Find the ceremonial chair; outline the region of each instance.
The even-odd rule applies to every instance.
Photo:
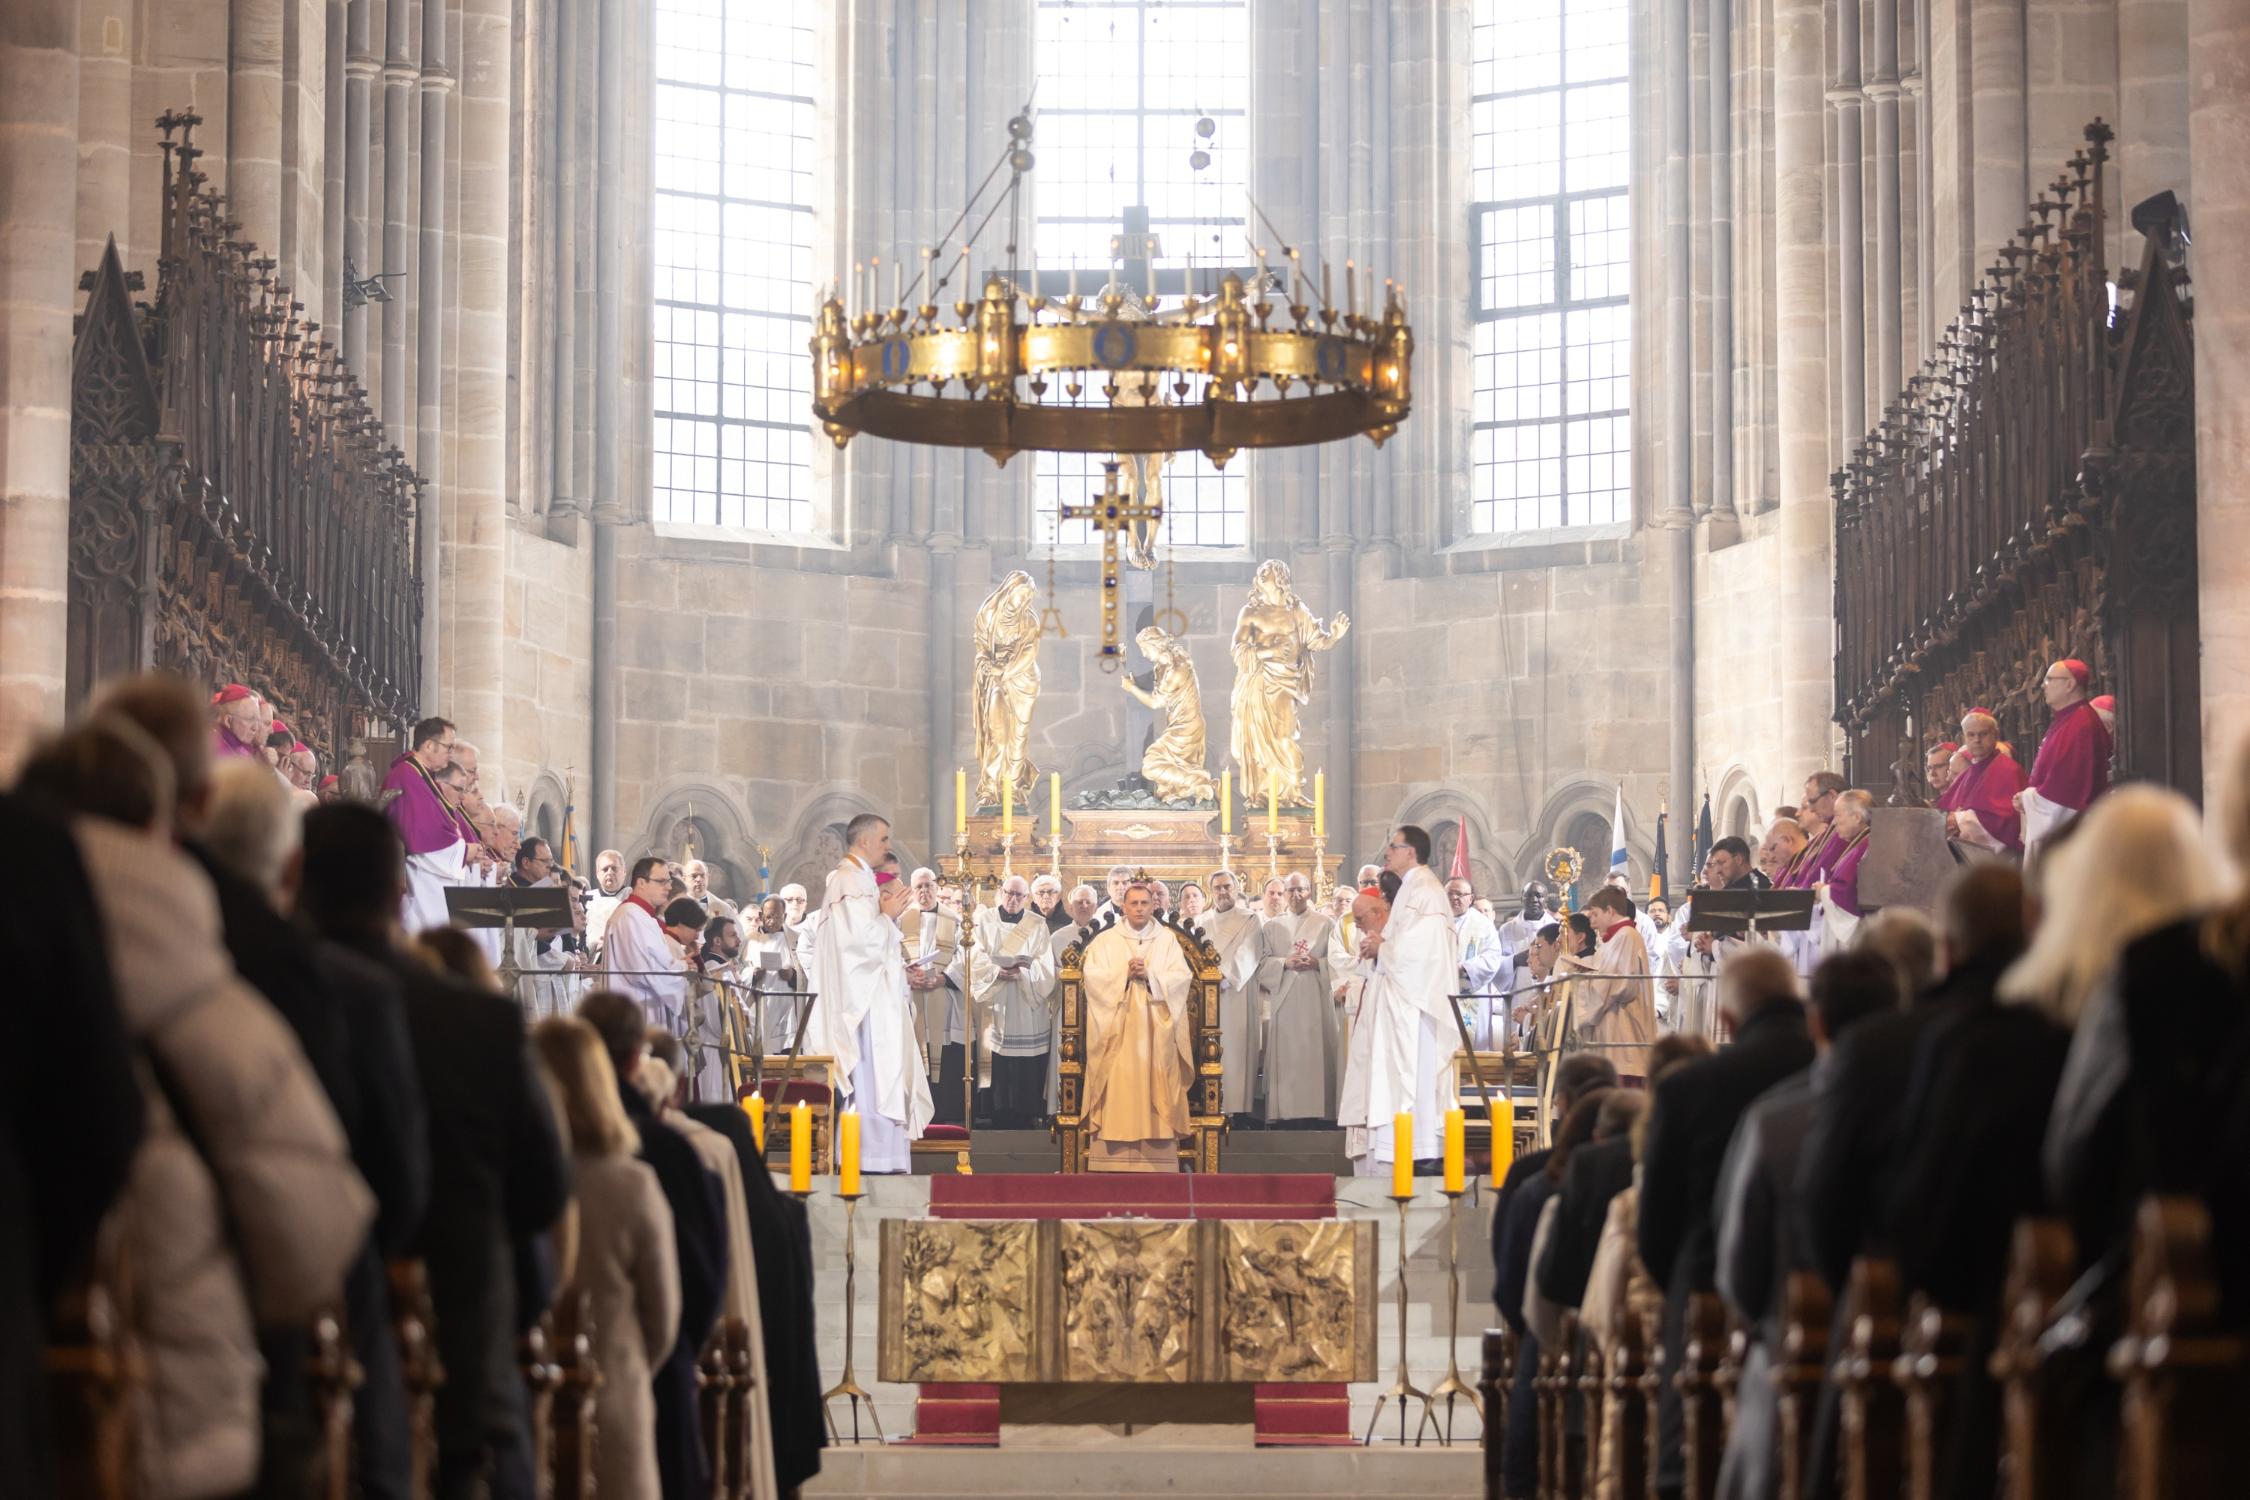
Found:
[[[1728,1341],[1727,1317],[1722,1300],[1713,1292],[1691,1293],[1686,1307],[1682,1362],[1675,1381],[1681,1400],[1683,1423],[1683,1500],[1712,1500],[1716,1493],[1718,1473],[1725,1446],[1726,1428],[1722,1395],[1718,1378]]]
[[[2119,1500],[2213,1500],[2242,1493],[2243,1471],[2250,1458],[2242,1417],[2250,1390],[2250,1338],[2221,1321],[2220,1289],[2212,1257],[2212,1225],[2207,1207],[2185,1197],[2151,1197],[2141,1202],[2134,1229],[2127,1329],[2109,1351],[2108,1369],[2124,1388]]]
[[[1193,978],[1188,1017],[1195,1074],[1188,1082],[1189,1131],[1179,1147],[1183,1170],[1218,1172],[1226,1120],[1222,1097],[1221,1034],[1219,1022],[1220,978],[1217,951],[1200,932],[1168,913],[1156,917],[1178,940]],[[1061,1173],[1081,1173],[1087,1170],[1091,1126],[1084,1116],[1087,1050],[1082,944],[1072,944],[1063,951],[1058,972],[1057,1104],[1053,1130],[1058,1142]],[[1092,929],[1089,943],[1118,920],[1114,911]]]
[[[1910,1303],[1899,1355],[1893,1366],[1894,1379],[1904,1397],[1906,1453],[1906,1492],[1911,1500],[1935,1500],[1942,1487],[1941,1471],[1949,1448],[1951,1407],[1962,1372],[1970,1320],[1917,1296]]]
[[[596,1500],[594,1456],[597,1437],[595,1397],[603,1378],[593,1355],[591,1319],[587,1311],[587,1293],[569,1292],[558,1298],[552,1313],[556,1362],[560,1374],[553,1405],[553,1464],[549,1491],[552,1500]]]
[[[1814,1272],[1791,1272],[1783,1288],[1781,1345],[1772,1368],[1778,1416],[1778,1500],[1802,1500],[1811,1490],[1810,1449],[1820,1388],[1825,1376],[1833,1304],[1825,1282]]]
[[[1903,1396],[1891,1376],[1900,1351],[1901,1321],[1900,1277],[1895,1261],[1863,1256],[1853,1262],[1847,1289],[1849,1329],[1847,1345],[1835,1369],[1841,1393],[1841,1457],[1844,1494],[1854,1500],[1892,1500],[1902,1492],[1904,1435]]]
[[[2036,1500],[2062,1494],[2073,1461],[2071,1421],[2057,1392],[2057,1373],[2043,1341],[2076,1274],[2077,1249],[2067,1222],[2051,1218],[2026,1218],[2016,1222],[2002,1303],[2002,1322],[1989,1370],[2001,1386],[2005,1429],[2004,1464],[2012,1500]]]
[[[757,1088],[745,1082],[737,1088],[737,1103],[761,1093],[766,1101],[766,1143],[769,1154],[778,1149],[786,1161],[791,1107],[802,1101],[810,1107],[813,1132],[812,1172],[822,1175],[834,1171],[833,1155],[835,1099],[829,1076],[834,1060],[827,1055],[810,1055],[797,1058],[798,1077],[767,1076]],[[816,1076],[803,1076],[808,1069],[816,1071]]]
[[[393,1333],[398,1344],[409,1419],[410,1480],[415,1500],[426,1500],[432,1493],[437,1460],[437,1437],[435,1427],[435,1393],[446,1377],[436,1346],[434,1312],[428,1290],[427,1268],[420,1260],[399,1259],[388,1263]]]

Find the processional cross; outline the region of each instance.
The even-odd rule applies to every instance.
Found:
[[[1150,503],[1137,493],[1129,497],[1119,489],[1120,462],[1114,459],[1104,462],[1104,487],[1091,503],[1084,505],[1062,504],[1057,511],[1058,520],[1086,520],[1101,531],[1103,544],[1102,599],[1103,640],[1098,659],[1103,671],[1117,672],[1125,656],[1119,637],[1121,573],[1120,536],[1141,522],[1160,523],[1163,513],[1162,503]]]

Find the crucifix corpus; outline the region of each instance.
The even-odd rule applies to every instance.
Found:
[[[1120,462],[1114,459],[1104,462],[1104,487],[1089,505],[1061,505],[1058,514],[1061,520],[1085,519],[1100,530],[1103,544],[1102,599],[1103,636],[1099,659],[1103,671],[1118,671],[1124,659],[1124,648],[1120,641],[1121,535],[1140,522],[1156,523],[1162,519],[1162,503],[1149,503],[1138,493],[1127,497],[1119,488]]]

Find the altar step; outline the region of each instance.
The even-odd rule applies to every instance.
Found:
[[[1344,1133],[1337,1129],[1235,1129],[1228,1133],[1222,1149],[1223,1171],[1230,1173],[1313,1173],[1325,1176],[1348,1176],[1350,1169],[1344,1150]],[[988,1127],[976,1131],[971,1148],[971,1167],[977,1173],[1054,1173],[1057,1169],[1060,1149],[1045,1130],[1000,1130]],[[952,1172],[954,1157],[940,1153],[919,1155],[914,1159],[917,1176]]]
[[[1069,1440],[1044,1439],[1035,1445],[993,1448],[945,1449],[875,1444],[833,1447],[822,1452],[822,1473],[801,1490],[807,1496],[915,1497],[920,1500],[960,1497],[1072,1496],[1076,1500],[1160,1496],[1175,1500],[1310,1500],[1330,1496],[1412,1495],[1440,1500],[1483,1496],[1482,1452],[1473,1439],[1446,1448],[1402,1446],[1381,1441],[1369,1448],[1259,1449],[1249,1446],[1247,1431],[1236,1444],[1214,1444],[1206,1433],[1154,1427],[1125,1436],[1110,1429],[1075,1429]]]

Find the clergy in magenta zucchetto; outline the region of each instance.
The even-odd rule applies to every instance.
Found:
[[[2022,769],[2001,744],[1997,719],[1988,708],[1972,708],[1961,720],[1962,754],[1968,763],[1939,799],[1939,806],[1947,812],[1946,829],[1948,837],[1997,853],[2016,855],[2022,851],[2016,794],[2025,786]]]
[[[2044,697],[2054,716],[2037,752],[2027,785],[2018,799],[2028,853],[2108,790],[2114,739],[2108,722],[2088,694],[2092,671],[2082,660],[2064,659],[2050,664],[2042,683]]]

